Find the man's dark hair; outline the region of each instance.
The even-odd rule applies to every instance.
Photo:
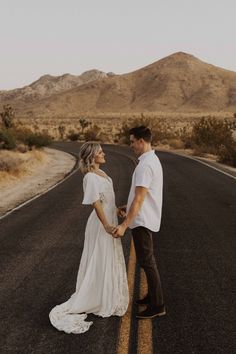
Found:
[[[142,125],[142,126],[135,127],[130,129],[129,131],[129,135],[133,135],[136,139],[142,139],[147,142],[150,143],[151,143],[152,137],[151,130],[148,128]]]

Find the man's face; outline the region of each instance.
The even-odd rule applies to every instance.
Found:
[[[139,156],[143,153],[144,145],[144,140],[142,139],[137,139],[133,136],[135,135],[130,135],[130,146],[131,148],[137,156]]]

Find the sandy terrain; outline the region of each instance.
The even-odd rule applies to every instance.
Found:
[[[38,163],[32,166],[32,168],[18,178],[8,178],[0,181],[0,216],[1,216],[10,210],[33,197],[44,192],[59,181],[63,179],[65,175],[73,169],[76,160],[72,155],[53,149],[43,148],[44,158]]]

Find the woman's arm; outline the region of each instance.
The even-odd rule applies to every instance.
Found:
[[[103,225],[106,232],[110,234],[112,234],[112,233],[115,228],[115,226],[111,226],[108,222],[103,209],[102,204],[100,201],[101,200],[98,200],[92,204],[94,208],[99,219]]]

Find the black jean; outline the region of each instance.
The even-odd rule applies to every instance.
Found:
[[[156,261],[154,256],[153,247],[152,231],[144,227],[140,226],[135,228],[131,230],[133,238],[136,255],[137,260],[141,268],[143,268],[146,275],[148,287],[148,293],[150,297],[150,302],[152,306],[158,306],[163,304],[163,296],[160,278],[159,272],[157,268]]]

